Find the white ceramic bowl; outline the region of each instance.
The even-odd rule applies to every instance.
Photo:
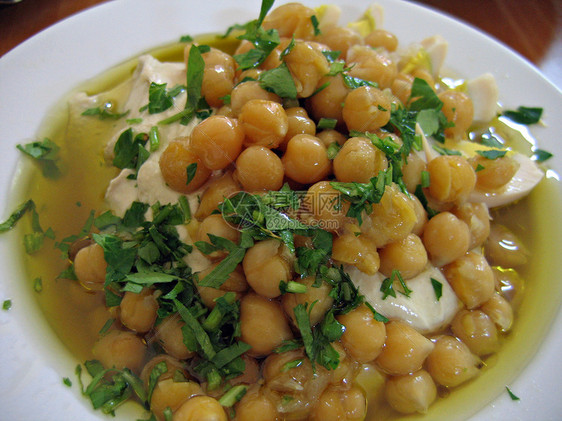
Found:
[[[193,0],[121,0],[94,7],[59,23],[28,40],[0,59],[0,141],[3,147],[0,159],[0,196],[2,215],[7,218],[18,201],[16,185],[20,177],[16,144],[32,140],[47,112],[70,90],[107,69],[151,48],[177,40],[180,35],[220,32],[233,23],[243,23],[258,16],[260,2],[256,0],[214,0],[203,5]],[[98,420],[106,417],[91,410],[90,403],[80,396],[74,372],[77,362],[55,336],[34,301],[30,281],[24,279],[22,270],[15,263],[12,233],[0,237],[0,264],[4,271],[0,284],[0,301],[11,298],[13,305],[9,311],[0,311],[0,418],[14,420]],[[532,132],[539,139],[540,147],[556,154],[548,163],[558,174],[562,169],[562,159],[556,153],[561,151],[558,138],[562,132],[562,94],[528,62],[485,35],[448,17],[412,3],[394,0],[379,0],[386,10],[384,27],[397,34],[402,46],[435,34],[442,34],[450,44],[446,65],[467,77],[474,77],[488,71],[494,74],[498,82],[501,104],[511,108],[523,105],[545,107],[543,117],[547,127],[533,127]],[[463,393],[464,409],[444,408],[442,419],[513,420],[558,419],[562,414],[562,402],[559,398],[562,370],[558,354],[562,347],[562,316],[555,316],[538,323],[534,330],[535,340],[520,352],[529,355],[513,360],[513,371],[497,380],[493,374],[456,393]],[[360,0],[338,0],[329,2],[343,6],[342,22],[357,19],[371,2]],[[560,288],[554,288],[545,302],[556,310],[561,296]],[[516,403],[508,397],[502,381],[522,399]],[[118,411],[118,419],[138,419],[125,408]],[[70,389],[63,384],[62,377],[68,377],[75,383]],[[304,0],[307,5],[322,5],[322,0]],[[559,284],[561,275],[557,274],[550,282]],[[488,382],[498,384],[482,388]],[[486,389],[485,397],[477,390]]]

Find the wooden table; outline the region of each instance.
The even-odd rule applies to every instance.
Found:
[[[480,28],[514,49],[538,66],[558,87],[562,89],[562,1],[558,0],[420,0],[419,2],[445,12]],[[24,0],[18,3],[10,5],[0,5],[0,56],[43,29],[64,18],[92,6],[109,0]]]

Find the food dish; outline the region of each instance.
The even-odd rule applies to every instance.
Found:
[[[489,41],[482,37],[482,36],[469,31],[465,28],[462,30],[467,30],[470,35],[475,37],[475,50],[481,52],[483,51],[488,54],[483,54],[477,59],[490,63],[495,63],[495,68],[489,69],[498,75],[504,75],[498,81],[500,85],[500,92],[502,92],[502,101],[506,104],[512,104],[515,106],[520,104],[520,99],[519,92],[513,92],[513,96],[509,88],[505,89],[501,86],[504,82],[509,87],[509,82],[522,75],[525,81],[518,84],[519,85],[530,81],[532,87],[530,90],[533,94],[537,95],[536,100],[526,93],[526,98],[529,98],[529,101],[533,101],[538,105],[544,106],[547,111],[552,110],[559,109],[557,104],[561,101],[558,94],[552,94],[552,87],[550,86],[534,73],[534,71],[525,65],[516,58],[510,55],[507,55],[506,62],[500,64],[497,57],[503,57],[502,54],[494,43],[490,44],[491,51],[483,47],[482,49],[478,46],[478,42],[483,42],[485,46],[489,46]],[[18,103],[12,104],[12,109],[2,109],[2,116],[8,117],[15,122],[18,122],[17,128],[12,131],[8,130],[10,137],[14,139],[26,139],[32,137],[35,133],[25,132],[17,132],[23,127],[37,127],[38,121],[33,122],[33,118],[38,119],[41,114],[42,116],[45,109],[60,97],[61,92],[66,91],[71,81],[73,85],[84,77],[83,75],[93,76],[103,70],[109,65],[117,63],[128,56],[128,54],[113,58],[105,64],[101,65],[94,59],[95,63],[84,61],[85,68],[77,69],[76,79],[74,80],[59,81],[59,83],[51,84],[48,79],[46,84],[50,87],[48,91],[43,94],[40,98],[44,98],[43,108],[36,110],[31,109],[25,113],[21,113],[24,108],[18,108]],[[453,41],[458,35],[458,26],[446,20],[444,21],[443,31],[439,31],[451,42],[451,52],[447,61],[447,63],[451,63],[453,68],[455,67],[453,63],[462,63],[463,71],[467,76],[471,76],[470,64],[474,64],[475,58],[469,56],[455,57],[455,48]],[[177,30],[173,33],[169,33],[164,39],[164,35],[157,30],[154,32],[159,32],[158,37],[152,38],[150,43],[144,44],[141,42],[138,46],[134,43],[138,42],[138,39],[131,43],[134,45],[128,45],[118,49],[120,54],[124,52],[140,51],[146,47],[173,39],[180,33],[180,34],[185,32],[185,28],[182,21],[180,28],[174,28]],[[248,16],[254,16],[255,12],[255,5],[248,5],[242,4],[239,12],[241,15],[239,19],[233,19],[230,15],[225,23],[235,21],[242,22],[246,21]],[[405,16],[398,11],[394,11],[393,8],[398,7],[405,7],[404,5],[391,2],[387,6],[384,2],[387,13],[387,27],[392,28],[397,27],[392,22],[394,16]],[[212,22],[211,24],[203,26],[200,31],[195,28],[189,30],[190,33],[206,32],[215,30],[219,31],[223,29],[225,24],[214,27],[217,22]],[[18,303],[27,301],[25,295],[21,293],[20,297],[16,296],[13,297],[14,305],[13,314],[18,315],[17,311]],[[345,10],[351,19],[357,17],[362,11],[360,7],[351,7]],[[48,378],[52,379],[51,385],[60,385],[60,375],[61,371],[59,370],[56,374],[52,373]],[[158,16],[158,14],[147,13],[150,7],[147,4],[145,9],[143,5],[139,4],[132,9],[136,11],[136,7],[142,10],[141,15],[146,14],[152,16]],[[521,74],[514,75],[516,74],[505,73],[504,68],[513,68],[514,66],[519,69],[520,66],[523,69]],[[93,9],[89,15],[94,23],[99,17],[95,14],[102,13],[101,9]],[[132,17],[138,18],[140,16],[135,16],[135,13],[127,11],[125,19],[131,19],[131,25],[136,21]],[[424,13],[428,14],[428,18],[441,19],[426,11],[420,11],[411,5],[407,7],[413,7],[416,11],[416,13]],[[401,42],[407,43],[408,39],[408,33],[404,37],[399,31],[395,31],[399,36]],[[15,116],[18,114],[9,114],[9,113],[19,109],[18,113],[24,114],[23,115],[24,120],[17,120]],[[541,137],[540,130],[536,134],[541,140],[541,147],[548,149],[548,146]],[[36,315],[30,320],[31,324],[35,324],[37,320],[41,320],[40,315]],[[65,371],[70,377],[73,369],[73,364],[69,367],[66,367]],[[57,60],[53,64],[58,64],[64,61],[64,57],[53,57]],[[419,31],[409,35],[413,36],[410,40],[419,39]],[[30,82],[33,82],[33,78],[24,80],[26,86],[30,86]],[[68,21],[63,23],[62,28],[65,24],[70,27],[72,22]],[[552,125],[549,130],[553,129],[554,124],[561,124],[558,122],[552,121]],[[42,92],[39,87],[33,87],[34,91]],[[447,33],[448,25],[451,25],[451,34]],[[17,63],[17,64],[25,67],[26,61]],[[545,103],[545,97],[547,102],[551,97],[552,105]],[[69,402],[74,402],[72,396],[66,396],[69,398]],[[93,34],[86,31],[84,35],[92,36]],[[37,38],[40,42],[42,36],[47,36],[43,34]],[[165,15],[162,19],[166,20],[170,17]],[[429,35],[434,34],[432,28],[428,34]],[[41,102],[38,100],[38,105],[34,104],[36,106],[41,106]],[[180,7],[175,5],[169,10],[175,10],[174,7]],[[2,66],[8,61],[3,59]],[[70,70],[70,74],[74,74],[74,69]],[[518,409],[519,411],[523,405],[524,400]],[[28,332],[29,326],[23,330]],[[14,416],[16,419],[18,414],[16,411]],[[224,10],[217,6],[218,11]],[[80,16],[77,16],[78,22],[80,22]],[[556,150],[556,147],[551,147],[551,150]],[[60,411],[55,410],[54,413],[60,413]],[[58,401],[52,404],[59,405]],[[347,15],[342,18],[347,20]],[[476,72],[481,72],[481,67]],[[557,160],[552,164],[556,165]],[[7,318],[3,313],[2,317]],[[110,7],[116,7],[118,6],[112,5]],[[48,337],[49,333],[46,333],[46,337]],[[61,392],[66,394],[65,396],[69,394],[65,392]],[[80,405],[79,409],[84,409]],[[25,119],[30,119],[29,121],[25,121]],[[46,83],[43,79],[41,82]],[[468,59],[468,63],[464,61]],[[47,71],[47,75],[51,74]],[[507,95],[503,95],[505,91]],[[12,126],[8,126],[9,130]],[[8,174],[5,179],[10,176]],[[20,317],[23,313],[19,313]],[[60,360],[57,364],[61,364]],[[475,67],[478,67],[477,62]],[[547,119],[546,114],[544,119]],[[8,67],[10,63],[6,65]],[[11,98],[13,96],[7,96]],[[4,85],[2,87],[4,90]]]

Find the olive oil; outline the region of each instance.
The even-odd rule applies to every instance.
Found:
[[[99,213],[104,210],[104,192],[109,182],[116,174],[116,170],[106,163],[102,152],[115,127],[115,121],[77,115],[62,102],[46,123],[39,138],[48,137],[61,147],[61,177],[54,179],[44,178],[38,168],[29,162],[22,195],[35,201],[43,229],[52,228],[56,235],[56,241],[47,240],[42,250],[30,257],[22,251],[21,263],[29,280],[41,279],[42,289],[40,293],[33,292],[31,284],[29,293],[34,295],[53,331],[80,362],[91,357],[91,349],[100,329],[117,316],[105,308],[103,293],[84,289],[77,281],[58,276],[69,265],[55,245],[66,237],[80,232],[93,211]],[[546,177],[530,195],[519,203],[493,212],[494,220],[507,226],[520,236],[532,252],[530,263],[519,270],[526,282],[525,297],[516,315],[513,331],[505,336],[503,346],[497,354],[483,362],[482,372],[477,378],[434,403],[427,414],[427,419],[438,420],[465,419],[497,397],[531,359],[555,316],[562,294],[556,243],[562,236],[562,228],[558,222],[562,209],[559,182],[553,177]],[[105,97],[117,106],[128,91],[127,79],[135,68],[136,60],[132,59],[80,87],[82,91],[92,94],[108,91]],[[364,384],[370,384],[368,393],[371,410],[367,418],[372,420],[417,418],[420,416],[401,417],[387,407],[381,394],[383,378],[377,371],[367,367],[362,375]],[[161,60],[182,60],[184,45],[174,44],[150,52]],[[226,39],[221,48],[232,51],[235,43]],[[27,233],[31,228],[24,223],[19,235]],[[218,41],[202,37],[201,43],[212,41],[215,46]]]

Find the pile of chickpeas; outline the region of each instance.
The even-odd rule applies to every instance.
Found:
[[[313,288],[314,278],[295,273],[295,255],[278,239],[261,240],[248,250],[242,262],[219,289],[197,286],[203,302],[212,309],[216,298],[233,291],[240,302],[241,340],[252,347],[244,356],[245,372],[227,383],[249,385],[247,392],[230,413],[217,402],[224,389],[210,390],[187,370],[194,355],[183,343],[182,320],[176,313],[156,325],[159,290],[147,287],[140,293],[126,292],[116,313],[119,321],[94,346],[93,355],[107,367],[129,367],[146,382],[156,363],[166,361],[169,370],[159,378],[149,406],[159,421],[164,419],[164,409],[171,408],[174,421],[203,420],[234,420],[363,420],[367,415],[367,394],[356,377],[367,366],[373,367],[385,378],[384,399],[397,413],[425,413],[436,397],[478,375],[483,359],[499,349],[502,336],[512,328],[513,310],[520,301],[523,284],[515,269],[526,262],[527,252],[519,239],[504,226],[491,224],[487,205],[467,201],[472,190],[493,191],[508,183],[518,167],[508,156],[494,160],[442,155],[428,161],[415,151],[408,156],[402,177],[410,195],[395,185],[388,186],[382,199],[361,222],[346,216],[349,205],[344,201],[340,209],[321,205],[321,194],[338,194],[329,181],[366,183],[389,165],[385,154],[366,137],[349,137],[349,131],[369,132],[401,144],[400,134],[381,129],[389,122],[392,106],[407,106],[414,77],[426,80],[444,103],[443,113],[455,125],[444,132],[449,140],[465,139],[472,122],[472,102],[464,92],[447,88],[422,65],[405,71],[405,59],[397,54],[398,42],[392,33],[379,28],[364,36],[349,27],[330,25],[316,35],[310,18],[316,11],[297,3],[280,6],[269,14],[262,25],[267,29],[277,28],[282,42],[258,68],[241,71],[232,56],[215,48],[203,54],[205,64],[202,94],[216,112],[198,124],[188,136],[171,140],[158,161],[166,184],[181,194],[201,193],[199,206],[187,228],[193,240],[210,242],[208,233],[237,242],[241,233],[214,212],[225,197],[241,191],[259,194],[280,189],[286,182],[295,190],[306,191],[307,205],[293,216],[309,224],[322,224],[333,234],[332,264],[353,265],[366,274],[389,276],[398,269],[406,282],[421,273],[429,264],[440,268],[463,306],[444,330],[421,334],[403,320],[377,321],[366,304],[336,318],[346,328],[341,340],[332,344],[340,356],[340,365],[333,371],[316,364],[315,371],[302,349],[279,353],[272,352],[283,342],[299,336],[293,309],[299,304],[314,305],[310,314],[311,326],[318,324],[333,304],[328,283]],[[299,102],[287,102],[261,87],[257,80],[261,72],[280,66],[280,56],[294,35],[295,45],[283,59],[295,81]],[[74,258],[74,269],[81,283],[91,289],[103,289],[106,265],[100,245],[90,244],[79,249]],[[339,51],[351,75],[378,85],[349,89],[341,74],[329,76],[330,65],[322,50]],[[440,213],[430,218],[414,192],[425,170],[430,176],[430,186],[424,189],[430,207]],[[295,281],[308,287],[305,293],[280,293],[279,282]],[[202,281],[228,253],[221,249],[208,256],[212,264],[198,275]],[[316,129],[321,118],[337,120],[335,129]],[[187,184],[186,166],[197,163],[195,177]],[[330,160],[327,148],[335,142],[342,149]],[[234,54],[242,54],[254,46],[243,40]],[[296,246],[311,246],[308,238],[295,236]],[[377,408],[371,408],[368,419],[377,419]],[[183,382],[172,376],[178,369],[184,376]],[[154,356],[153,343],[164,352]],[[514,246],[508,249],[501,246],[506,241]]]

